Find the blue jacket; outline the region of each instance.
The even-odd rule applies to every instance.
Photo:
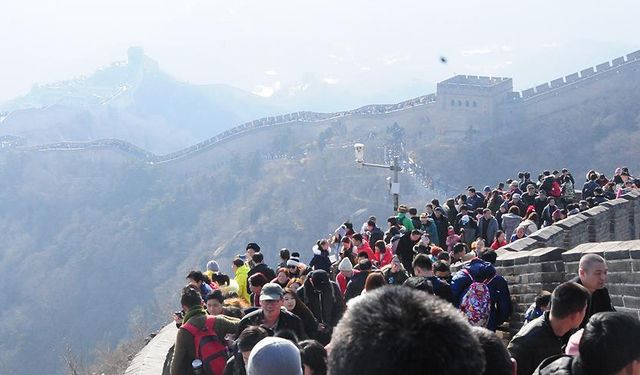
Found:
[[[478,258],[474,258],[464,267],[476,281],[482,281],[493,278],[488,284],[489,289],[491,296],[491,311],[488,323],[487,328],[493,331],[503,322],[507,321],[512,311],[512,307],[509,289],[506,280],[501,276],[496,274],[496,271],[493,265]],[[451,287],[453,294],[456,308],[460,305],[462,298],[473,281],[464,271],[460,270],[453,276]]]

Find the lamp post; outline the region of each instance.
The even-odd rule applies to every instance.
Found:
[[[399,164],[399,160],[398,156],[394,156],[392,165],[377,164],[371,163],[366,163],[364,160],[364,144],[360,143],[356,143],[354,146],[356,159],[356,163],[358,168],[367,167],[371,167],[389,169],[393,172],[393,179],[390,188],[390,192],[393,196],[394,200],[394,213],[397,212],[399,205],[399,195],[400,187],[398,179],[398,174],[402,169]]]

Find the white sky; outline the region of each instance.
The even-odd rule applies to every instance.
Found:
[[[124,60],[128,46],[143,46],[147,55],[158,61],[162,69],[180,80],[201,84],[222,83],[265,95],[292,95],[302,90],[310,82],[318,82],[346,95],[403,100],[405,95],[430,93],[436,82],[457,73],[513,76],[516,88],[522,89],[625,54],[640,48],[637,25],[640,14],[640,2],[628,0],[605,3],[601,1],[426,1],[326,0],[318,1],[290,0],[250,1],[178,0],[31,0],[11,1],[5,0],[0,10],[0,37],[3,53],[0,59],[0,102],[24,94],[36,83],[47,83],[90,73],[117,60]],[[437,61],[442,54],[450,61],[445,66]]]

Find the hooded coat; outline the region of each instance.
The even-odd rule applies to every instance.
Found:
[[[329,274],[321,270],[316,270],[311,273],[302,286],[298,289],[296,293],[299,297],[311,311],[318,322],[326,324],[327,326],[334,327],[343,315],[345,308],[344,300],[337,284],[329,279]]]

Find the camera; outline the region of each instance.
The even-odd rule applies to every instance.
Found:
[[[184,318],[184,312],[181,310],[174,312],[175,315],[182,319]]]

